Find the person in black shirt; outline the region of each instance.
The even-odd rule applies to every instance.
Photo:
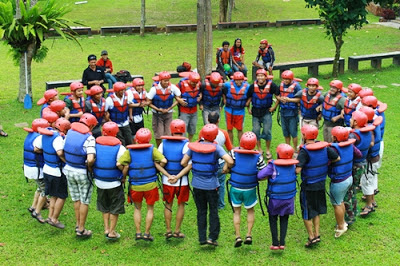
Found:
[[[82,83],[87,86],[87,90],[88,89],[95,85],[101,86],[104,92],[106,90],[103,84],[106,79],[104,71],[101,67],[96,66],[96,59],[97,59],[95,55],[92,54],[88,56],[88,60],[89,66],[84,70],[82,78]]]
[[[268,160],[272,158],[270,150],[270,146],[272,137],[271,135],[272,123],[272,114],[275,110],[278,104],[277,100],[273,106],[273,94],[275,97],[279,97],[279,87],[268,78],[267,71],[263,69],[259,69],[256,73],[257,80],[251,85],[250,85],[247,96],[248,98],[248,111],[252,116],[252,131],[256,134],[257,138],[257,149],[262,153],[261,143],[261,139],[264,139],[266,142],[266,159]],[[263,130],[261,134],[261,126]]]

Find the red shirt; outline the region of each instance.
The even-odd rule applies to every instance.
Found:
[[[103,67],[105,71],[106,68],[110,68],[110,73],[114,72],[113,71],[113,68],[112,63],[110,59],[107,59],[107,61],[104,61],[103,58],[100,58],[96,63],[97,66],[102,67]]]
[[[243,47],[239,49],[240,48],[235,48],[233,45],[230,50],[234,60],[237,62],[241,62],[241,55],[244,55],[245,53],[245,51]]]

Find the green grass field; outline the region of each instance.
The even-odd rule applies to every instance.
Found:
[[[359,218],[347,233],[339,239],[334,238],[335,221],[332,207],[328,205],[328,214],[321,216],[321,244],[312,250],[303,248],[307,238],[297,197],[296,202],[296,215],[290,216],[286,250],[282,253],[271,253],[268,248],[271,242],[267,216],[263,218],[257,205],[253,245],[233,249],[234,232],[230,207],[220,212],[221,225],[220,246],[216,248],[200,247],[197,241],[196,210],[193,200],[189,200],[182,228],[187,237],[183,241],[173,240],[167,242],[162,235],[165,231],[162,202],[156,203],[155,218],[151,232],[156,238],[154,243],[134,241],[133,206],[126,206],[126,214],[121,216],[118,225],[122,237],[117,243],[109,243],[104,239],[101,213],[96,210],[96,193],[93,194],[86,227],[94,231],[93,237],[86,241],[76,240],[74,232],[74,214],[71,199],[67,200],[60,219],[67,227],[63,230],[40,224],[30,216],[26,208],[30,205],[36,186],[33,182],[26,183],[22,169],[22,146],[26,133],[13,124],[25,122],[29,123],[38,116],[40,107],[36,106],[31,110],[24,110],[22,104],[16,101],[19,69],[13,63],[7,53],[8,47],[1,45],[0,50],[3,60],[0,75],[0,123],[9,134],[9,138],[0,138],[0,244],[0,264],[38,264],[42,265],[81,264],[141,264],[159,265],[167,263],[176,265],[259,264],[301,264],[340,264],[397,265],[400,260],[399,197],[398,176],[400,155],[397,150],[400,144],[398,130],[400,121],[396,107],[400,99],[397,92],[400,68],[392,65],[389,59],[383,61],[383,68],[379,70],[371,69],[369,62],[360,63],[360,73],[347,72],[339,77],[346,85],[354,81],[365,87],[373,88],[378,99],[388,104],[383,166],[380,170],[379,188],[381,192],[377,197],[379,207],[376,212],[366,219]],[[86,56],[91,53],[99,54],[101,50],[107,49],[114,65],[115,70],[128,69],[131,73],[144,75],[147,90],[155,71],[173,70],[185,60],[195,65],[196,33],[175,33],[170,35],[160,34],[149,34],[144,37],[119,35],[115,37],[80,37],[82,50],[73,43],[58,39],[47,40],[45,44],[50,47],[49,55],[42,64],[33,63],[33,102],[42,97],[46,81],[75,79],[81,77],[83,69],[87,67]],[[284,62],[334,56],[333,42],[325,37],[324,30],[318,26],[214,31],[214,47],[218,47],[223,40],[233,41],[237,37],[241,37],[246,51],[246,63],[248,67],[256,55],[259,39],[267,38],[276,50],[277,62]],[[350,31],[343,46],[342,57],[400,50],[400,31],[371,24],[358,31]],[[94,20],[89,25],[93,27],[104,25],[98,8],[90,15],[76,11],[70,17]],[[331,66],[320,67],[320,81],[326,89],[331,78]],[[274,149],[283,139],[281,130],[274,120],[272,145]],[[177,23],[177,18],[168,17],[169,21],[155,19],[159,17],[167,17],[159,14],[148,24]],[[195,0],[187,1],[172,1],[175,10],[179,10]],[[305,80],[309,77],[306,69],[293,69],[296,76]],[[276,9],[287,2],[274,0],[267,2]],[[250,116],[246,115],[245,130],[251,130]],[[301,0],[289,2],[298,8],[305,6]],[[89,0],[89,4],[75,7],[82,9],[99,2]],[[278,12],[268,10],[266,19],[274,20],[271,16]],[[160,12],[168,9],[168,2],[160,5]],[[102,1],[106,7],[111,8],[114,1]],[[144,125],[151,126],[151,116],[147,116]],[[257,20],[242,15],[236,20]],[[245,232],[245,216],[242,214],[242,232]],[[287,18],[302,17],[293,11]],[[133,10],[139,10],[139,0],[135,2]],[[128,1],[120,1],[124,6],[123,10],[127,10]],[[236,1],[238,5],[246,6],[249,2]],[[124,20],[114,25],[135,23]],[[263,196],[265,191],[265,182],[260,185]],[[149,8],[158,1],[147,1]],[[213,10],[217,10],[217,1],[213,1]],[[274,81],[279,82],[277,71]],[[223,117],[220,126],[225,128]],[[203,124],[199,118],[198,129]],[[306,8],[302,14],[311,11]],[[47,210],[42,215],[47,218]],[[289,8],[283,11],[290,13]],[[309,15],[303,17],[316,17]]]

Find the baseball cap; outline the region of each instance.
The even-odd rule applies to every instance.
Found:
[[[105,50],[104,49],[101,53],[101,55],[108,55],[108,52]]]
[[[97,59],[96,55],[92,54],[88,56],[88,61],[95,60]]]

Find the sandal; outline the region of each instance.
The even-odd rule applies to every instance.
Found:
[[[81,231],[78,230],[76,233],[76,236],[79,238],[90,238],[92,235],[92,231],[90,230],[85,229]]]
[[[285,250],[285,246],[284,245],[280,245],[282,246],[279,246],[280,251],[281,250]]]
[[[246,238],[244,242],[244,244],[248,245],[252,245],[252,236],[246,236]]]
[[[270,152],[266,152],[265,156],[266,154],[266,159],[267,161],[272,159],[272,154]]]
[[[316,238],[310,239],[309,237],[308,240],[305,245],[306,248],[310,248],[317,243]]]
[[[277,246],[271,245],[269,249],[272,250],[279,250],[280,249],[279,246]]]
[[[364,218],[368,216],[370,213],[375,211],[374,207],[370,206],[364,206],[366,207],[362,208],[362,213],[361,211],[360,216]]]
[[[345,225],[344,229],[340,230],[342,229],[335,229],[335,238],[338,238],[344,234],[348,229],[347,225],[346,227]]]
[[[38,222],[42,224],[44,224],[46,222],[44,218],[42,217],[40,213],[35,215],[37,216],[35,217]]]
[[[115,237],[110,237],[108,233],[106,236],[106,239],[111,241],[115,241],[119,239],[120,238],[120,234],[118,233],[117,232]]]
[[[36,210],[32,207],[29,207],[27,210],[31,213],[35,211]]]
[[[142,234],[140,233],[136,233],[135,238],[136,241],[143,239]]]
[[[0,130],[0,136],[3,137],[8,137],[8,135],[4,130]]]
[[[58,221],[56,222],[58,223],[55,223],[50,220],[49,222],[48,220],[48,224],[55,227],[60,229],[64,229],[65,227],[65,225]],[[76,232],[78,232],[77,230]]]
[[[174,238],[178,238],[182,239],[185,238],[185,235],[179,231],[180,232],[174,232],[173,235]]]
[[[238,237],[236,237],[234,247],[236,248],[242,246],[243,241],[240,236]]]
[[[172,233],[171,231],[167,232],[163,235],[167,238],[165,239],[171,239],[169,238],[175,237]]]
[[[208,245],[215,246],[215,247],[218,246],[218,242],[216,240],[208,239],[207,242]]]
[[[142,238],[144,239],[142,240],[148,241],[152,241],[150,242],[154,241],[154,237],[149,233],[148,234],[144,233]]]

